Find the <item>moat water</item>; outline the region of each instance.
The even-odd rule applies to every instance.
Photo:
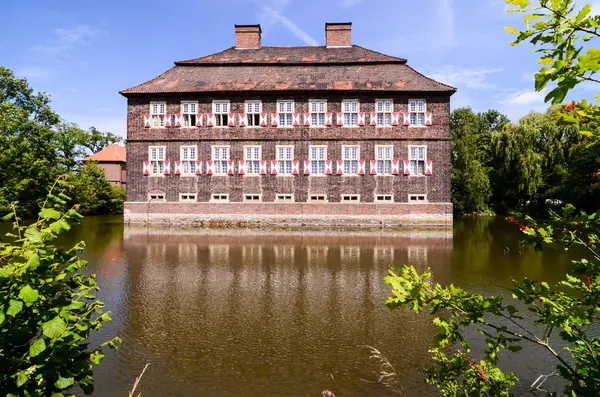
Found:
[[[119,335],[125,342],[117,352],[111,352],[96,372],[95,396],[125,396],[146,363],[150,363],[138,389],[144,397],[174,396],[320,396],[323,389],[331,390],[338,396],[391,396],[395,394],[377,383],[379,365],[369,358],[368,345],[377,348],[393,365],[408,396],[436,395],[426,384],[417,367],[427,363],[435,332],[428,315],[418,316],[408,310],[391,311],[383,305],[391,290],[383,281],[390,264],[410,263],[421,269],[431,267],[435,281],[489,294],[508,294],[512,278],[521,279],[525,277],[556,283],[570,267],[573,254],[554,247],[540,253],[519,248],[520,232],[500,218],[457,218],[452,232],[398,233],[288,232],[227,231],[217,232],[136,227],[124,227],[120,217],[89,217],[63,240],[69,244],[83,239],[88,246],[85,256],[102,289],[99,295],[112,313],[113,321],[95,337],[95,342]],[[542,369],[552,370],[553,364],[548,356],[530,347],[504,361],[503,368],[515,371],[522,380],[515,393],[523,395]]]

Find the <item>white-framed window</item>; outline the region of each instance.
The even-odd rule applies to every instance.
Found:
[[[377,100],[375,104],[376,110],[376,126],[391,126],[392,120],[393,104],[393,100]]]
[[[262,102],[259,100],[248,100],[245,102],[246,112],[246,117],[247,121],[246,123],[248,127],[260,127],[260,115],[262,111]]]
[[[166,201],[165,196],[165,194],[157,193],[151,193],[149,196],[149,200],[152,201]]]
[[[255,146],[244,146],[244,157],[246,168],[245,175],[259,175],[260,173],[261,150],[261,149],[261,145]]]
[[[261,195],[259,194],[245,194],[243,200],[246,202],[260,202],[261,200]]]
[[[360,150],[358,145],[346,146],[342,146],[343,171],[345,175],[357,175],[359,171]]]
[[[409,194],[408,202],[427,202],[427,195],[425,194]]]
[[[212,194],[211,197],[210,201],[213,202],[229,202],[229,194],[219,193],[215,194]]]
[[[425,125],[426,101],[421,99],[419,100],[409,100],[410,126],[421,126]]]
[[[376,170],[378,175],[391,175],[392,173],[393,145],[376,145],[375,148]]]
[[[227,167],[230,155],[230,146],[216,146],[212,146],[213,175],[227,175]]]
[[[181,158],[180,169],[181,175],[195,175],[196,171],[196,161],[198,160],[197,151],[197,146],[181,146],[180,151],[180,160]]]
[[[284,127],[288,127],[293,126],[294,100],[277,100],[277,106],[279,121],[279,126]]]
[[[227,127],[229,123],[230,100],[213,100],[213,114],[215,115],[216,127]]]
[[[352,202],[357,203],[355,202],[360,202],[360,195],[356,194],[343,194],[345,195],[341,195],[341,201],[344,202]]]
[[[325,121],[327,109],[327,101],[320,99],[309,99],[309,106],[311,121],[311,126],[325,126]]]
[[[309,148],[309,159],[311,163],[311,175],[325,175],[326,171],[327,149],[327,145],[310,145]]]
[[[179,201],[182,202],[195,202],[197,197],[196,193],[180,193],[179,196]]]
[[[359,101],[356,99],[348,99],[342,101],[343,121],[343,126],[358,126],[359,106]]]
[[[294,195],[292,194],[276,194],[275,201],[278,202],[294,202]]]
[[[408,146],[409,156],[409,168],[411,175],[424,175],[425,171],[425,164],[427,157],[427,148],[424,144],[420,146]]]
[[[393,195],[389,194],[376,194],[375,197],[375,202],[382,203],[393,203]]]
[[[327,202],[327,195],[325,194],[313,194],[309,196],[309,200],[307,201],[314,202]]]
[[[293,171],[294,146],[290,145],[282,146],[278,145],[276,148],[276,159],[278,162],[278,174],[283,175],[291,175]]]
[[[165,167],[165,152],[166,150],[165,146],[151,146],[147,149],[149,150],[149,155],[150,169],[149,171],[150,175],[164,175]]]
[[[196,118],[197,116],[198,103],[194,101],[182,101],[181,106],[181,113],[183,118],[182,125],[184,127],[195,127],[197,122]]]
[[[152,127],[164,127],[166,120],[166,102],[151,102],[150,105],[151,123]]]

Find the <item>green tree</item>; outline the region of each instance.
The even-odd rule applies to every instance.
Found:
[[[476,213],[488,211],[487,203],[491,193],[490,184],[488,174],[483,164],[483,151],[480,146],[479,133],[481,125],[479,117],[469,108],[461,108],[452,112],[450,120],[452,139],[452,164],[453,168],[452,183],[452,196],[455,213]]]
[[[114,214],[123,212],[124,193],[124,189],[118,187],[112,186],[107,179],[103,169],[93,162],[87,162],[72,178],[72,189],[73,202],[78,204],[82,214],[89,215]]]
[[[69,199],[63,192],[69,187],[64,181],[59,180],[60,189],[53,188],[42,207],[37,221],[25,227],[16,217],[16,209],[3,220],[14,219],[14,233],[6,235],[8,242],[0,242],[0,388],[2,395],[39,397],[46,396],[61,397],[65,392],[72,396],[78,386],[86,395],[93,392],[93,366],[99,364],[104,356],[104,348],[116,348],[121,339],[116,338],[102,344],[97,349],[90,349],[88,340],[92,332],[97,331],[111,319],[109,313],[103,310],[104,304],[93,295],[98,288],[93,276],[86,275],[81,271],[87,264],[78,256],[85,246],[82,241],[68,250],[55,246],[50,243],[82,218],[73,208],[67,211],[61,210]]]

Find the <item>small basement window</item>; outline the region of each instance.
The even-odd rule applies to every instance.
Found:
[[[375,201],[378,202],[386,202],[390,203],[393,202],[393,195],[383,194],[379,194],[375,196]]]
[[[229,202],[229,195],[227,194],[212,194],[211,197],[211,201],[214,202]]]
[[[344,202],[360,202],[360,196],[358,195],[342,195],[341,197],[341,201]]]
[[[180,201],[185,202],[195,202],[197,197],[195,193],[181,193],[179,199]]]
[[[261,201],[261,195],[257,194],[245,194],[244,197],[244,201],[259,202]]]
[[[427,196],[425,195],[416,195],[412,194],[410,195],[409,196],[409,202],[427,202]]]
[[[163,194],[150,194],[150,201],[165,201],[165,195]]]
[[[294,198],[292,194],[277,194],[275,200],[275,201],[282,202],[293,202],[294,200]]]
[[[327,196],[325,195],[310,195],[309,197],[309,201],[322,202],[326,202],[327,200]]]

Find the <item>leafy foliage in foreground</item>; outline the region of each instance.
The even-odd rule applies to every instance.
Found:
[[[67,183],[59,179],[60,189],[52,188],[41,210],[37,221],[27,226],[21,225],[15,210],[3,220],[14,220],[14,233],[6,235],[9,242],[0,243],[0,388],[3,396],[52,396],[59,397],[78,386],[88,395],[93,391],[93,366],[100,363],[104,357],[103,348],[116,348],[121,339],[116,338],[102,344],[97,348],[90,348],[87,341],[91,333],[100,329],[104,323],[111,321],[110,314],[102,309],[104,305],[94,294],[98,288],[93,276],[86,276],[80,271],[88,264],[79,258],[79,253],[86,247],[82,241],[69,249],[62,249],[51,244],[60,234],[69,230],[82,217],[74,210],[60,211],[69,199],[64,193]]]

